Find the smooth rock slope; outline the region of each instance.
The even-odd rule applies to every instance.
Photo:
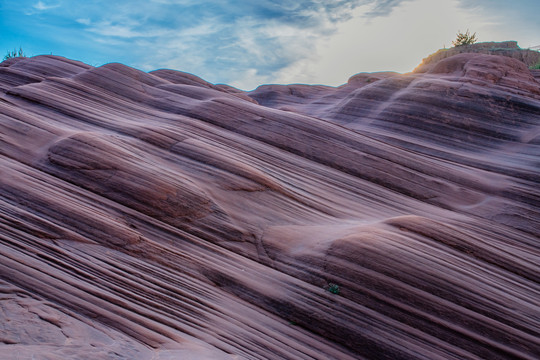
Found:
[[[58,56],[11,59],[0,64],[0,228],[0,355],[9,359],[538,359],[540,348],[540,76],[515,59],[493,55],[464,53],[449,57],[411,74],[381,73],[356,75],[341,87],[297,85],[264,85],[250,92],[209,83],[190,74],[165,69],[146,73],[118,64],[109,64],[96,68]]]

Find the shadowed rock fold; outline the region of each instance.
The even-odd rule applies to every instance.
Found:
[[[494,55],[463,53],[436,61],[411,74],[381,73],[355,75],[344,86],[264,85],[250,92],[209,83],[193,75],[166,69],[145,73],[120,64],[108,64],[97,68],[56,56],[10,59],[0,65],[1,206],[0,210],[0,350],[4,359],[31,359],[35,354],[48,359],[479,359],[535,359],[540,358],[540,75],[515,59]]]

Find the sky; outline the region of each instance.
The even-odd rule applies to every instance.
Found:
[[[21,47],[28,56],[47,54],[59,55],[97,66],[112,62],[119,62],[144,71],[168,68],[192,73],[212,83],[225,83],[247,91],[267,83],[287,84],[294,83],[337,85],[346,83],[348,78],[360,72],[393,71],[405,73],[413,70],[425,57],[441,48],[451,47],[458,31],[475,31],[480,41],[497,41],[516,40],[521,48],[540,46],[540,0],[235,0],[30,0],[0,0],[0,51],[6,52]]]

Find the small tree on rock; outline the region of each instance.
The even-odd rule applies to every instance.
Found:
[[[20,57],[26,57],[26,56],[23,51],[22,48],[19,48],[19,50],[8,51],[6,55],[4,56],[3,60],[6,60],[11,58]]]
[[[470,34],[469,30],[467,29],[468,30],[464,33],[458,31],[456,39],[451,43],[456,47],[464,45],[468,45],[476,43],[477,41],[476,33]]]

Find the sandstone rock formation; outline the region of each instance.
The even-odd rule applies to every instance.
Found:
[[[120,64],[108,64],[97,68],[56,56],[10,59],[0,65],[1,200],[0,205],[0,353],[3,359],[531,359],[540,358],[540,77],[518,60],[500,56],[466,53],[442,59],[423,71],[402,75],[394,73],[357,74],[341,87],[294,85],[262,86],[248,93],[223,85],[214,85],[189,74],[168,70],[145,73]]]

